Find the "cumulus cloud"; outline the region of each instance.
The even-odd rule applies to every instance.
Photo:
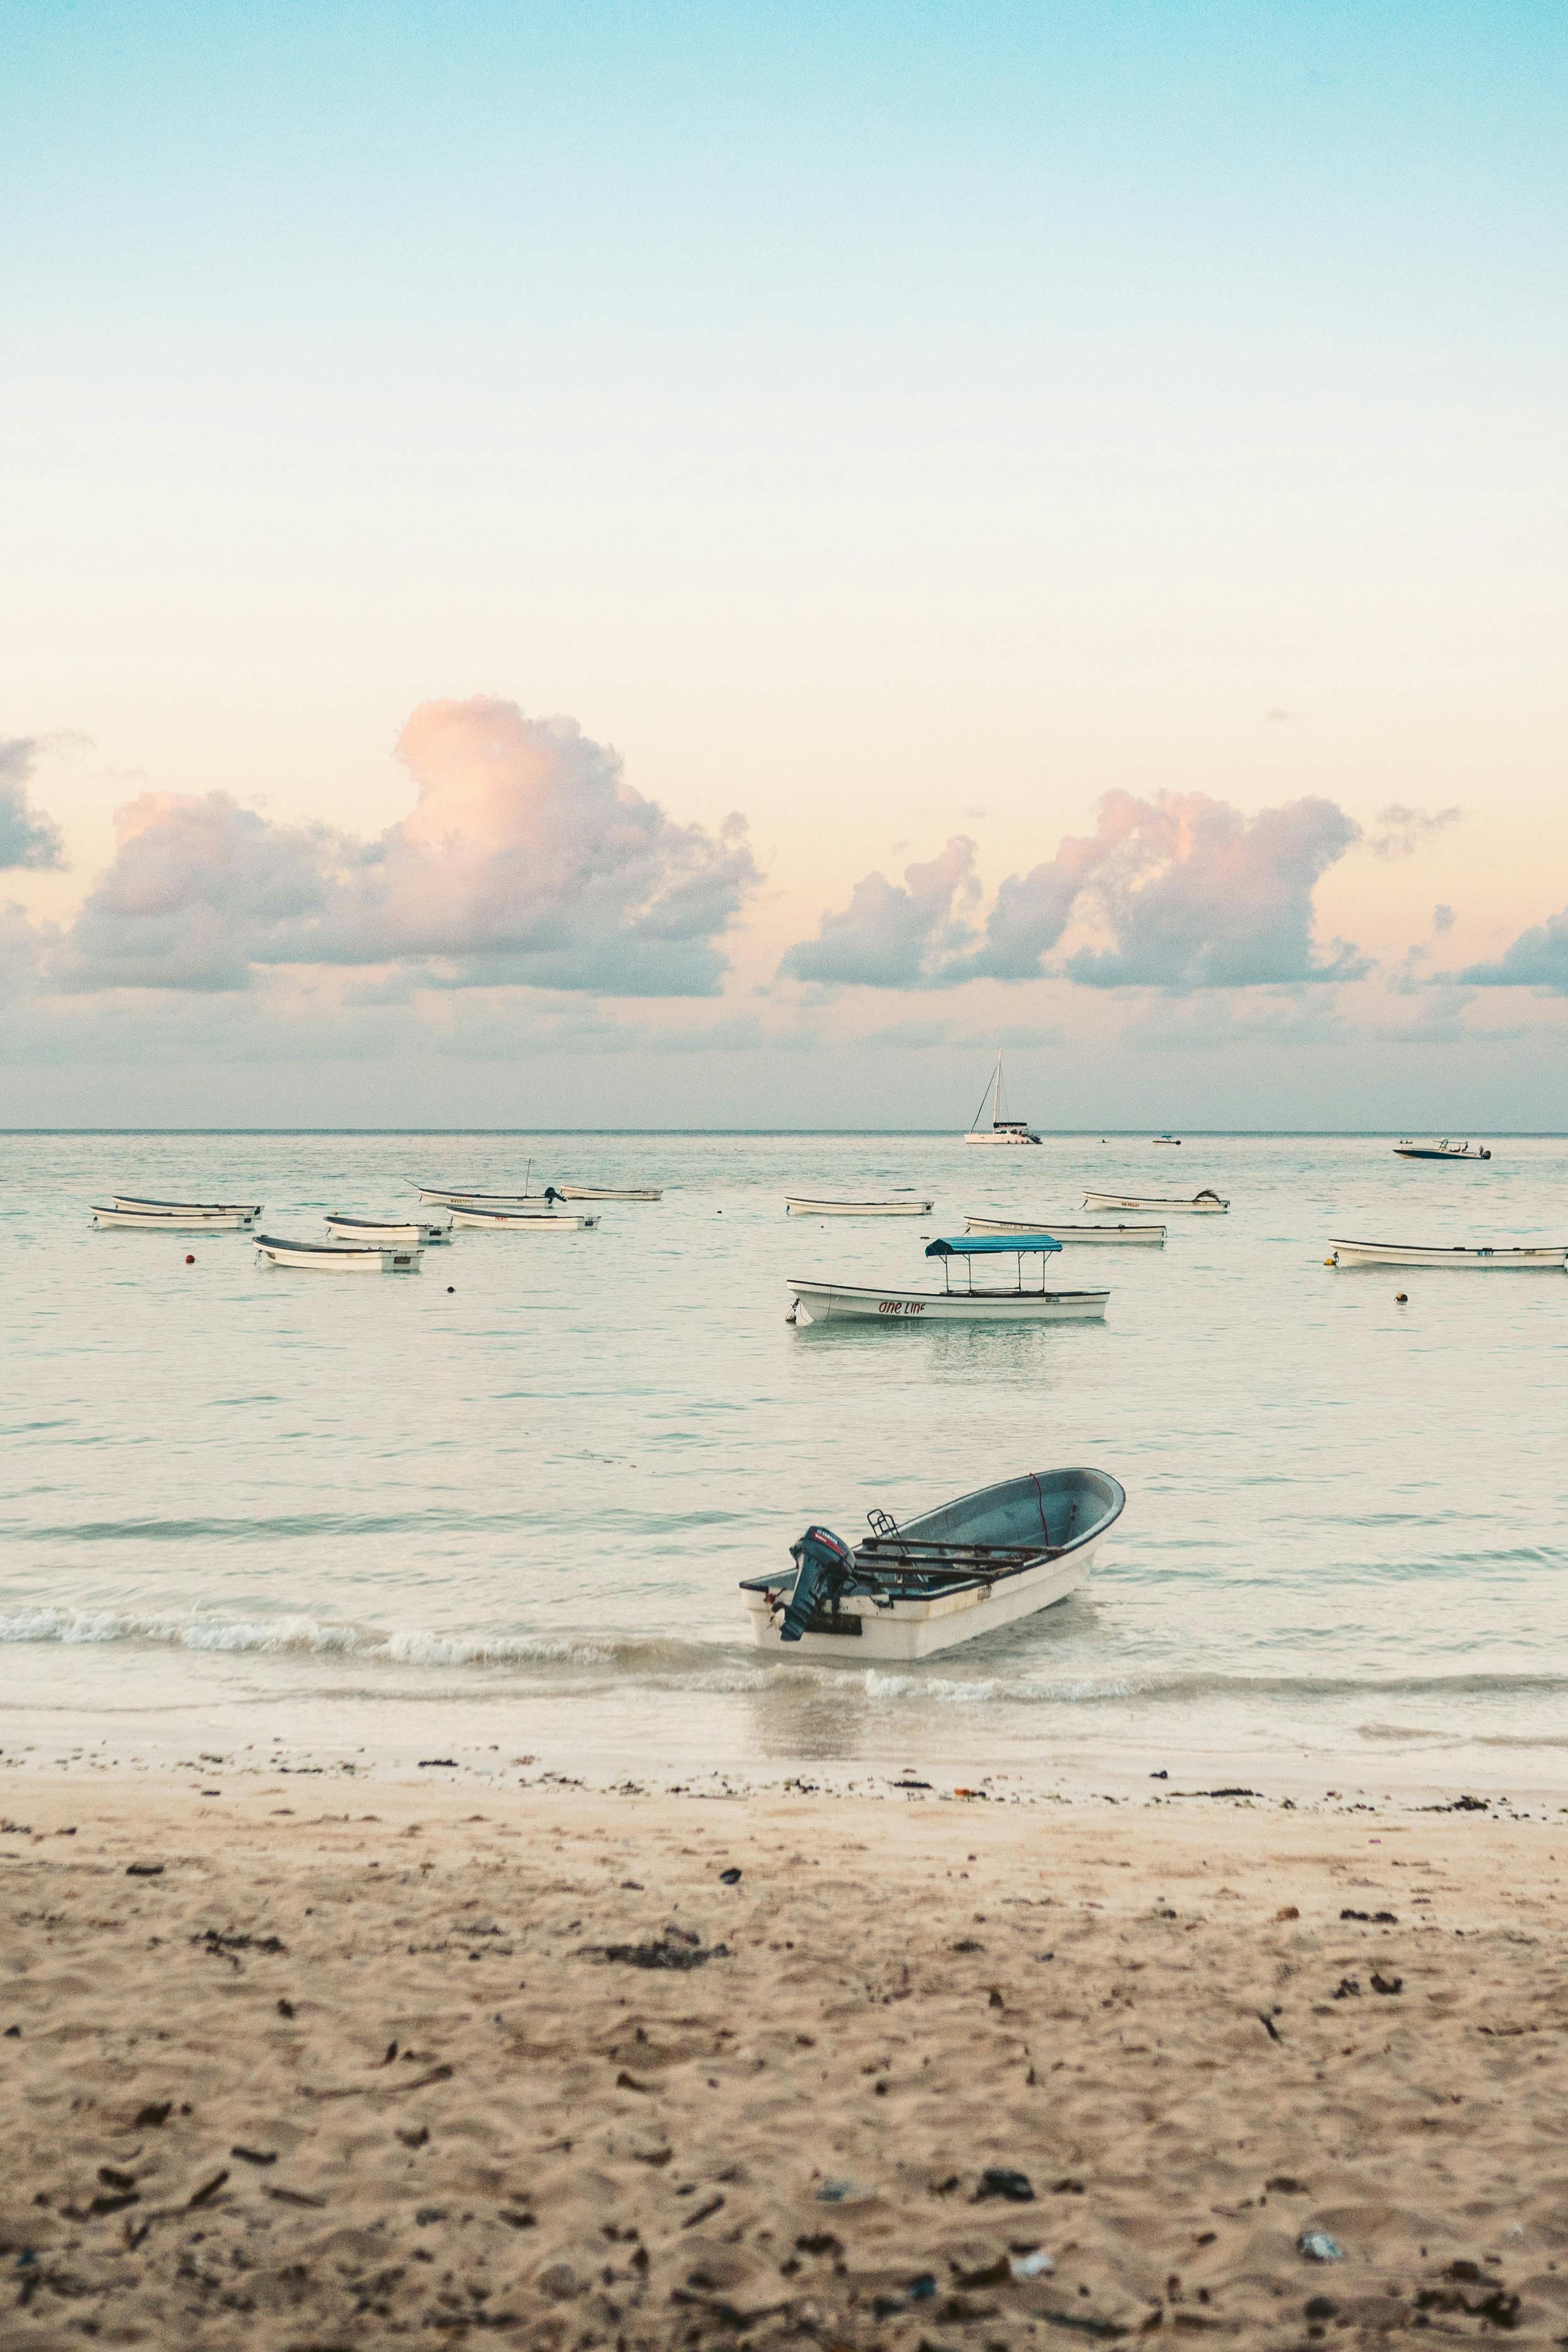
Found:
[[[1568,909],[1520,935],[1495,961],[1473,964],[1457,975],[1459,982],[1476,986],[1530,986],[1568,995]]]
[[[974,901],[979,887],[973,874],[975,844],[965,835],[952,838],[936,860],[907,866],[902,886],[889,882],[879,871],[868,875],[855,886],[848,906],[840,912],[824,912],[816,940],[798,943],[786,951],[780,969],[799,979],[820,983],[911,988],[921,985],[934,965],[968,933],[954,909]]]
[[[720,940],[759,877],[738,815],[714,834],[677,821],[625,783],[620,758],[567,719],[531,719],[512,702],[481,697],[423,704],[409,719],[396,749],[418,787],[415,811],[369,843],[315,827],[279,825],[224,796],[145,795],[122,814],[116,858],[84,906],[70,943],[68,984],[226,990],[247,985],[258,966],[290,964],[415,967],[425,984],[462,988],[516,985],[652,997],[713,994],[725,969]]]
[[[35,738],[0,739],[0,868],[41,870],[60,867],[64,865],[63,844],[59,829],[47,816],[33,809],[26,790],[36,766],[39,745]]]
[[[320,915],[328,902],[338,845],[324,829],[279,825],[216,792],[200,796],[154,793],[141,795],[116,814],[116,856],[80,909],[58,976],[59,985],[79,991],[123,986],[220,992],[247,987],[255,964],[287,933]]]
[[[1438,834],[1461,819],[1464,811],[1456,803],[1432,813],[1396,802],[1378,810],[1375,822],[1384,829],[1381,834],[1363,835],[1364,845],[1373,856],[1386,860],[1409,856]]]
[[[1101,798],[1094,835],[1065,837],[1051,858],[1002,882],[982,932],[967,919],[976,894],[973,843],[957,840],[931,866],[909,867],[902,889],[875,873],[858,884],[847,909],[823,917],[818,938],[789,950],[781,968],[799,978],[900,988],[952,986],[972,979],[1029,980],[1056,971],[1092,987],[1144,986],[1172,990],[1289,984],[1356,978],[1370,969],[1369,960],[1341,940],[1321,948],[1314,938],[1313,892],[1323,873],[1360,837],[1357,824],[1331,801],[1309,797],[1252,817],[1203,793],[1164,793],[1147,800],[1119,790]],[[1110,933],[1109,946],[1083,948],[1060,966],[1047,963],[1072,923],[1083,918]]]
[[[1358,837],[1358,826],[1333,802],[1310,796],[1247,818],[1232,806],[1202,794],[1164,794],[1152,803],[1128,839],[1130,855],[1103,869],[1098,882],[1115,943],[1109,950],[1082,950],[1066,966],[1070,977],[1090,985],[1223,988],[1348,980],[1364,975],[1371,961],[1342,940],[1321,950],[1314,939],[1313,894],[1317,882]]]

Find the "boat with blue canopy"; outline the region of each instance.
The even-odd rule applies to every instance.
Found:
[[[845,1318],[924,1321],[970,1320],[1027,1321],[1104,1318],[1108,1290],[1055,1290],[1046,1287],[1047,1262],[1063,1247],[1058,1239],[1044,1232],[1023,1234],[974,1234],[939,1238],[928,1244],[924,1255],[941,1263],[944,1285],[941,1292],[874,1286],[812,1278],[791,1280],[795,1298],[788,1320],[804,1314],[810,1322],[824,1322]],[[1013,1258],[1016,1276],[1011,1286],[975,1279],[977,1262],[983,1274],[992,1271],[992,1260]],[[1026,1262],[1038,1262],[1039,1283],[1026,1282]]]

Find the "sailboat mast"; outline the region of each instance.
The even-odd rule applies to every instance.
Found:
[[[988,1082],[972,1123],[972,1131],[980,1132],[983,1117],[987,1100],[991,1099],[994,1089],[997,1103],[994,1107],[994,1116],[1000,1117],[1001,1058],[999,1054],[996,1066],[992,1078]]]

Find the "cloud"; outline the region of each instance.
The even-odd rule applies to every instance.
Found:
[[[35,769],[39,746],[36,738],[0,739],[0,868],[43,870],[64,866],[63,842],[58,826],[47,816],[32,810],[26,788]]]
[[[1065,837],[1052,858],[1002,882],[982,933],[966,919],[976,893],[973,842],[955,840],[931,866],[909,867],[902,889],[874,873],[858,884],[846,910],[823,916],[817,939],[787,950],[781,969],[801,979],[908,989],[952,986],[973,979],[1033,980],[1061,969],[1068,978],[1093,987],[1144,986],[1173,990],[1291,984],[1356,978],[1370,969],[1369,960],[1341,940],[1321,950],[1313,936],[1313,892],[1321,877],[1360,836],[1354,822],[1331,801],[1308,797],[1251,817],[1207,795],[1163,793],[1150,801],[1118,790],[1100,799],[1094,835]],[[1059,968],[1046,962],[1078,918],[1092,919],[1110,935],[1109,947],[1082,949]]]
[[[1496,961],[1474,964],[1457,975],[1458,982],[1477,986],[1530,986],[1568,995],[1568,909],[1520,935]]]
[[[1102,871],[1098,884],[1115,945],[1108,950],[1081,950],[1066,966],[1070,977],[1092,986],[1147,985],[1166,988],[1220,988],[1339,981],[1363,976],[1371,961],[1341,940],[1321,952],[1313,938],[1313,891],[1321,877],[1358,838],[1359,828],[1333,802],[1310,796],[1248,818],[1227,803],[1197,794],[1161,794],[1129,835],[1126,853]]]
[[[955,914],[955,902],[967,906],[979,895],[973,873],[975,844],[966,836],[952,837],[936,860],[907,866],[902,887],[873,871],[855,886],[848,907],[840,912],[824,912],[816,940],[798,943],[784,953],[780,971],[806,982],[910,989],[920,986],[944,952],[969,934]]]
[[[321,828],[280,826],[216,791],[202,796],[145,793],[117,813],[115,858],[79,909],[56,982],[76,992],[123,986],[222,992],[249,986],[253,966],[284,938],[323,911],[330,898],[332,868],[342,856],[334,837]]]
[[[618,754],[589,739],[571,719],[529,719],[514,703],[479,697],[422,704],[408,720],[396,750],[418,787],[415,810],[371,843],[315,827],[279,825],[223,795],[145,794],[121,814],[116,859],[81,908],[63,976],[68,986],[230,990],[249,985],[258,967],[295,964],[412,967],[425,985],[460,988],[520,985],[650,997],[714,994],[726,966],[719,940],[759,877],[738,815],[712,834],[678,822],[625,783]]]
[[[1433,813],[1398,803],[1392,803],[1377,812],[1376,823],[1386,829],[1381,835],[1363,836],[1364,846],[1374,856],[1384,860],[1410,856],[1428,841],[1463,817],[1463,809],[1456,803]]]

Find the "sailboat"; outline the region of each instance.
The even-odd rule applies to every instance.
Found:
[[[1008,1118],[1005,1113],[1002,1055],[999,1051],[992,1077],[987,1086],[971,1129],[963,1139],[966,1144],[992,1146],[1038,1146],[1041,1141],[1040,1136],[1031,1130],[1026,1121]],[[987,1103],[992,1106],[993,1115],[989,1127],[982,1124]]]

